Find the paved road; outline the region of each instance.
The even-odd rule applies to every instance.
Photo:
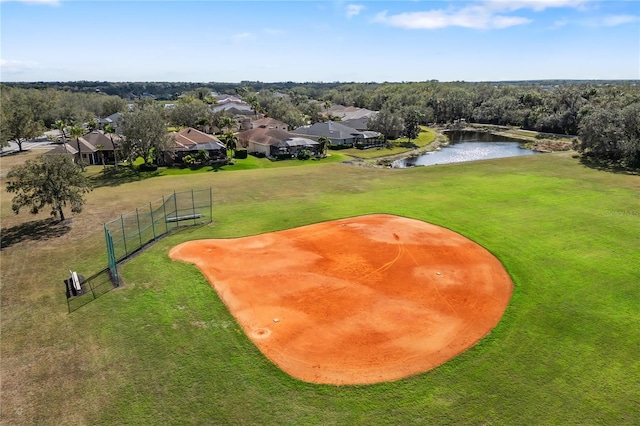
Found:
[[[52,132],[47,132],[42,136],[38,138],[23,142],[22,146],[23,150],[41,149],[46,150],[53,148],[53,145],[51,141],[47,136],[47,134],[53,133],[54,135],[56,131]],[[19,151],[18,146],[15,142],[9,142],[9,147],[2,148],[0,155],[5,155]]]

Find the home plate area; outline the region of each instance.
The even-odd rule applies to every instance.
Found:
[[[235,239],[212,239],[192,241],[178,245],[169,252],[171,259],[195,264],[207,278],[248,336],[263,354],[291,376],[307,382],[342,385],[375,383],[396,380],[432,369],[472,346],[498,323],[512,294],[513,284],[502,264],[484,248],[455,232],[418,220],[383,214],[375,214],[320,223],[277,232]]]

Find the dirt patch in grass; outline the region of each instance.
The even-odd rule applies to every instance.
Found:
[[[317,224],[273,233],[231,240],[204,240],[187,242],[172,248],[170,258],[196,264],[209,280],[249,337],[262,352],[285,372],[303,381],[333,384],[362,384],[396,380],[434,368],[472,346],[498,323],[512,294],[512,282],[501,263],[484,248],[454,232],[421,221],[388,215],[371,215]]]

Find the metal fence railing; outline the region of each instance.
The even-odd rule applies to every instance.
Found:
[[[148,244],[179,227],[206,224],[213,221],[213,212],[212,189],[205,189],[174,193],[152,202],[133,211],[122,215],[118,218],[104,224],[104,228],[107,251],[107,267],[88,279],[82,279],[78,285],[83,288],[79,291],[74,289],[72,280],[66,283],[67,300],[69,311],[76,310],[71,306],[81,306],[105,293],[103,279],[108,278],[112,284],[111,288],[121,285],[117,265]],[[95,292],[92,282],[96,280],[100,282],[98,286],[101,291]],[[77,302],[71,303],[72,299],[85,300],[85,302]]]
[[[210,223],[212,219],[212,193],[211,189],[175,193],[157,200],[126,214],[105,224],[105,232],[112,237],[112,252],[116,263],[120,262],[128,257],[150,242],[180,226]]]

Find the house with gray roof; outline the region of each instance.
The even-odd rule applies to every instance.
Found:
[[[313,139],[293,134],[280,129],[264,127],[258,127],[253,129],[238,133],[238,139],[239,145],[247,149],[248,153],[263,155],[270,158],[285,158],[295,156],[300,150],[307,149],[314,154],[318,153],[319,143]]]
[[[110,115],[104,118],[101,118],[97,120],[100,129],[103,130],[105,125],[111,125],[115,130],[117,134],[119,130],[119,124],[122,117],[122,115],[119,111],[115,113]]]
[[[255,115],[255,112],[251,106],[245,102],[241,101],[231,100],[223,100],[211,106],[210,108],[213,113],[217,113],[222,112],[228,113],[234,116],[251,116]]]
[[[373,131],[360,131],[340,123],[340,122],[329,121],[317,123],[313,125],[300,127],[292,131],[293,134],[304,135],[316,140],[321,137],[325,137],[329,139],[332,145],[341,146],[353,146],[361,149],[378,146],[383,146],[385,142],[381,134]]]
[[[60,153],[73,155],[76,162],[81,161],[88,165],[96,165],[100,164],[104,161],[105,164],[114,164],[116,160],[116,155],[115,151],[120,137],[116,135],[105,135],[103,131],[98,130],[94,130],[76,139],[67,139],[67,142],[56,146],[53,150],[49,151],[48,154],[53,154]]]
[[[379,113],[376,111],[369,110],[365,108],[360,108],[353,106],[346,107],[341,105],[332,105],[329,109],[325,110],[325,114],[331,116],[340,118],[340,123],[358,130],[368,130],[368,125],[369,119],[374,117]]]
[[[241,98],[235,95],[227,94],[220,94],[214,91],[211,92],[211,97],[213,97],[219,103],[232,101],[233,102],[243,102]]]

